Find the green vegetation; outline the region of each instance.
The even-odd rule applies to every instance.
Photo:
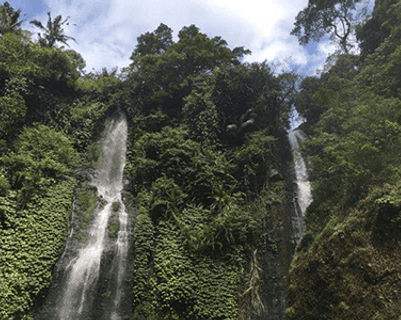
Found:
[[[116,238],[118,236],[119,226],[119,220],[117,219],[112,219],[108,226],[108,232],[110,237],[112,238]]]
[[[243,63],[241,59],[250,52],[242,47],[231,49],[221,37],[208,37],[193,25],[183,28],[174,42],[171,28],[162,24],[154,31],[141,35],[131,57],[132,62],[120,77],[115,70],[85,74],[85,62],[78,52],[58,48],[56,43],[75,39],[64,34],[62,27],[68,21],[48,14],[47,26],[32,20],[43,32],[38,43],[28,41],[21,27],[20,10],[14,10],[7,2],[0,6],[0,290],[0,319],[32,319],[33,306],[43,298],[72,223],[77,242],[86,242],[87,229],[97,206],[106,205],[89,184],[93,170],[103,160],[97,143],[108,120],[118,110],[125,113],[129,128],[124,196],[135,208],[132,229],[134,243],[132,296],[134,301],[133,319],[251,319],[252,313],[265,313],[262,296],[262,257],[268,252],[280,254],[282,245],[270,236],[283,226],[280,222],[290,188],[286,175],[289,145],[286,136],[290,108],[293,104],[308,121],[302,125],[309,138],[303,145],[303,153],[309,157],[314,201],[307,211],[308,227],[291,265],[286,314],[290,319],[399,319],[400,301],[401,168],[400,163],[401,137],[400,27],[401,7],[399,1],[376,0],[373,16],[360,25],[356,23],[364,13],[352,11],[360,1],[311,1],[297,18],[293,32],[303,45],[330,33],[342,50],[331,56],[319,77],[305,77],[300,83],[296,74],[274,75],[267,63]],[[118,234],[120,202],[114,202],[107,235],[114,241]],[[360,54],[350,54],[353,29],[359,42]],[[76,206],[75,219],[70,218],[73,202]],[[337,22],[345,24],[341,31],[334,26]]]
[[[48,22],[45,28],[42,23],[37,20],[33,20],[29,22],[33,24],[40,29],[45,32],[45,36],[43,38],[40,32],[39,35],[39,42],[42,46],[53,47],[56,42],[61,42],[67,45],[68,40],[75,40],[73,37],[67,36],[63,33],[62,25],[67,24],[68,18],[63,21],[61,15],[58,15],[53,21],[51,18],[51,14],[52,13],[48,12]]]
[[[19,18],[21,10],[15,11],[6,1],[0,8],[0,167],[0,318],[5,320],[18,319],[32,319],[32,309],[36,301],[43,301],[46,290],[49,286],[53,275],[54,267],[62,251],[67,238],[74,195],[77,194],[78,202],[85,214],[81,227],[88,223],[97,199],[90,196],[82,185],[76,193],[77,180],[87,180],[88,170],[96,159],[94,147],[87,156],[86,150],[97,138],[103,122],[99,119],[109,106],[92,110],[102,102],[92,99],[87,89],[78,86],[80,64],[78,59],[72,59],[71,55],[54,46],[50,48],[26,41]],[[81,241],[85,241],[85,235],[77,233],[77,237]]]
[[[241,48],[229,49],[226,42],[219,37],[210,38],[193,25],[181,29],[177,42],[172,41],[172,29],[162,24],[153,32],[140,36],[122,81],[116,74],[116,70],[85,74],[85,62],[78,52],[58,48],[56,43],[75,39],[64,35],[63,26],[68,22],[59,15],[53,20],[49,11],[46,27],[40,21],[30,21],[43,31],[37,43],[25,41],[20,32],[19,14],[6,3],[0,9],[2,25],[0,43],[0,230],[2,237],[0,276],[2,319],[30,319],[34,301],[44,300],[43,293],[49,285],[53,268],[66,240],[69,224],[74,228],[76,241],[83,243],[87,240],[87,229],[97,205],[104,203],[89,184],[93,170],[103,160],[97,144],[107,120],[117,108],[126,113],[130,129],[125,177],[129,182],[126,188],[126,195],[138,209],[134,227],[134,280],[133,291],[135,319],[189,318],[194,319],[248,319],[250,314],[262,310],[260,269],[257,253],[267,243],[276,250],[265,229],[267,218],[283,200],[280,182],[269,182],[269,172],[280,169],[280,145],[285,141],[294,75],[274,76],[266,63],[243,64],[240,59],[250,51]],[[121,203],[111,205],[114,212],[108,226],[108,237],[116,239],[119,229],[118,213]],[[75,209],[73,220],[70,216],[74,199]],[[32,236],[33,229],[42,231]]]
[[[355,46],[351,42],[352,34],[355,28],[367,15],[367,5],[361,7],[362,0],[336,0],[332,1],[318,0],[313,0],[308,2],[308,6],[297,15],[294,29],[292,30],[291,34],[297,36],[300,44],[304,45],[308,44],[311,40],[316,41],[320,41],[324,35],[329,34],[332,41],[338,44],[343,53],[348,53],[350,49]],[[355,10],[358,4],[360,8],[358,11]]]
[[[8,2],[5,2],[0,8],[0,33],[3,37],[6,33],[17,33],[21,32],[20,28],[24,20],[20,21],[19,20],[21,12],[20,8],[16,11],[12,8]]]
[[[292,319],[398,319],[400,312],[399,277],[401,195],[400,190],[401,111],[400,80],[398,72],[400,65],[400,28],[394,19],[399,19],[401,14],[399,1],[376,1],[373,17],[356,29],[361,49],[361,55],[345,54],[333,57],[325,72],[318,78],[312,77],[306,78],[301,85],[302,89],[297,98],[297,109],[308,119],[303,128],[310,137],[304,145],[304,152],[311,159],[314,203],[307,210],[309,228],[292,263],[290,274],[292,283],[289,298],[288,316]]]
[[[134,319],[161,319],[165,317],[176,319],[236,319],[240,316],[246,319],[254,312],[259,312],[263,307],[260,296],[261,281],[258,268],[256,252],[267,236],[260,227],[272,210],[252,210],[250,204],[265,200],[265,208],[280,201],[272,185],[267,185],[270,170],[280,166],[279,144],[285,139],[289,104],[279,83],[289,83],[290,77],[275,78],[266,64],[242,64],[238,59],[248,51],[242,48],[228,49],[224,40],[218,37],[210,39],[194,26],[183,28],[179,33],[179,42],[173,42],[170,28],[162,24],[154,32],[141,36],[133,54],[128,79],[123,84],[119,99],[138,101],[134,107],[126,108],[132,122],[126,171],[129,182],[128,190],[135,195],[139,211],[136,218],[134,233],[135,249],[134,264]],[[263,191],[263,200],[259,200]]]
[[[87,229],[89,223],[93,218],[95,210],[99,202],[99,200],[96,194],[97,192],[96,187],[91,186],[85,183],[79,186],[77,198],[77,203],[79,207],[78,212],[77,211],[79,223],[75,230],[78,231]],[[80,242],[87,241],[85,236],[80,237]]]
[[[48,287],[51,281],[53,268],[64,245],[67,236],[69,215],[72,209],[72,200],[75,180],[68,177],[65,181],[49,186],[43,187],[40,194],[34,193],[23,209],[19,208],[20,199],[16,190],[8,190],[7,195],[0,198],[1,227],[0,232],[0,288],[0,302],[2,306],[0,313],[1,319],[32,319],[30,311],[36,298],[40,297],[42,289]]]
[[[116,212],[120,209],[121,205],[120,202],[113,202],[112,207],[113,211]]]

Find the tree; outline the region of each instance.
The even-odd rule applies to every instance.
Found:
[[[318,41],[326,34],[330,35],[331,40],[335,41],[337,40],[343,52],[347,54],[353,46],[350,42],[350,36],[354,29],[354,23],[358,18],[355,14],[356,5],[363,0],[309,0],[308,6],[298,13],[296,20],[294,29],[291,31],[291,35],[295,35],[298,39],[301,45],[307,45],[311,40]],[[366,15],[365,9],[363,10],[362,15]]]
[[[3,35],[2,36],[7,33],[14,32],[18,31],[20,29],[21,25],[25,20],[23,20],[19,21],[20,16],[21,12],[21,8],[16,11],[12,8],[8,2],[5,2],[0,8],[0,35]]]
[[[26,113],[26,108],[25,103],[19,93],[14,91],[7,95],[0,97],[0,150],[2,154],[6,149],[7,144],[10,146],[15,137],[19,132],[21,127],[23,126]]]
[[[63,16],[59,15],[52,21],[50,12],[48,12],[48,18],[47,27],[44,27],[42,23],[37,20],[33,20],[29,22],[45,32],[44,37],[42,37],[41,33],[38,33],[39,37],[39,42],[42,46],[53,47],[56,42],[61,42],[69,46],[67,43],[68,40],[72,40],[76,42],[75,38],[68,36],[64,34],[64,29],[61,27],[65,24],[69,26],[68,17],[62,22],[62,17]]]
[[[133,54],[131,59],[135,59],[135,55],[156,54],[162,55],[173,43],[172,36],[172,29],[168,27],[168,26],[164,24],[160,24],[158,28],[152,33],[148,32],[138,37],[138,43],[136,48]]]
[[[143,35],[138,38],[138,44],[131,57],[129,81],[136,90],[135,97],[147,102],[144,106],[149,112],[158,105],[170,115],[179,116],[183,104],[183,100],[191,91],[191,87],[200,74],[212,75],[214,68],[221,68],[226,65],[239,65],[241,57],[251,52],[241,47],[230,50],[224,40],[219,37],[210,38],[199,30],[195,25],[183,28],[178,34],[179,42],[173,42],[170,28],[162,24],[154,32]]]
[[[188,127],[190,139],[200,142],[202,144],[216,145],[219,132],[217,109],[211,98],[212,98],[212,93],[213,85],[208,82],[206,77],[199,76],[198,81],[194,86],[190,94],[184,98],[185,103],[182,110],[183,116],[183,121]]]
[[[171,47],[183,57],[179,57],[176,61],[182,71],[188,75],[194,74],[198,72],[210,72],[215,68],[225,64],[236,65],[240,65],[240,60],[243,56],[251,53],[250,50],[246,50],[242,47],[238,47],[231,50],[227,47],[227,42],[220,37],[209,38],[206,34],[200,32],[199,28],[194,25],[190,25],[189,27],[184,27],[178,33],[179,41]]]
[[[76,67],[80,72],[81,74],[84,73],[84,70],[86,66],[86,63],[81,54],[71,49],[69,49],[64,51],[70,58],[73,62]]]
[[[356,30],[356,36],[359,42],[359,46],[361,50],[361,55],[363,59],[368,55],[373,53],[380,45],[390,34],[391,30],[390,26],[398,23],[399,22],[390,20],[395,16],[396,16],[395,12],[394,7],[398,1],[396,0],[376,0],[375,3],[375,8],[374,6],[372,17],[363,24],[358,26]],[[393,13],[390,15],[389,13]]]

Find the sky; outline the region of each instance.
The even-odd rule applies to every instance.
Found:
[[[137,39],[141,34],[154,31],[162,22],[173,29],[175,41],[179,30],[186,26],[194,24],[210,37],[219,36],[226,40],[230,48],[242,46],[252,51],[251,56],[246,56],[244,60],[248,62],[262,62],[266,60],[275,67],[277,73],[294,69],[302,74],[314,75],[317,69],[322,69],[327,55],[335,50],[327,39],[318,43],[313,43],[305,47],[299,46],[297,38],[290,35],[297,13],[307,6],[309,0],[145,0],[7,0],[13,8],[21,10],[27,20],[22,27],[31,31],[36,35],[39,30],[28,22],[34,19],[41,21],[44,25],[47,21],[47,12],[50,11],[53,18],[60,14],[64,18],[69,17],[70,25],[65,27],[65,34],[74,37],[78,42],[69,41],[70,48],[80,52],[86,62],[86,72],[101,71],[104,66],[110,71],[113,67],[123,68],[130,64],[130,57],[137,43]]]

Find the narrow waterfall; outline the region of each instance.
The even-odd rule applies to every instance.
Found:
[[[283,181],[286,187],[285,199],[278,208],[277,212],[268,219],[268,225],[272,225],[271,234],[271,238],[274,242],[276,251],[274,252],[268,248],[263,254],[261,253],[259,257],[260,266],[262,270],[262,301],[265,308],[264,312],[260,315],[252,314],[252,320],[285,320],[289,318],[285,315],[286,305],[286,296],[290,284],[289,271],[296,247],[299,243],[305,231],[306,227],[304,215],[306,209],[312,200],[310,186],[305,162],[300,152],[299,145],[305,138],[301,131],[295,130],[288,133],[288,138],[289,146],[287,145],[283,149],[282,160],[284,176]]]
[[[299,147],[299,143],[303,141],[305,137],[301,131],[297,130],[289,131],[288,138],[291,146],[294,162],[294,168],[296,181],[296,192],[294,195],[293,202],[294,200],[295,213],[293,216],[292,221],[294,232],[294,238],[293,240],[296,246],[299,243],[306,229],[304,214],[308,206],[312,200],[311,189],[306,166],[305,162],[300,152]]]
[[[127,284],[129,276],[129,235],[129,218],[122,200],[123,182],[123,174],[126,158],[127,123],[123,114],[111,120],[104,135],[99,144],[101,153],[101,157],[90,184],[96,187],[98,197],[102,199],[93,213],[93,217],[85,231],[86,242],[83,243],[75,239],[75,230],[72,230],[64,252],[60,259],[52,286],[43,305],[38,312],[37,319],[78,320],[91,319],[122,320],[127,318],[127,306],[131,303],[126,299],[130,290]],[[110,234],[111,220],[117,228],[112,237]]]
[[[101,148],[103,156],[101,163],[91,184],[97,187],[98,195],[107,202],[104,207],[99,210],[89,230],[89,236],[85,247],[81,248],[76,257],[70,262],[65,271],[68,275],[65,287],[57,309],[59,320],[77,320],[85,318],[92,301],[99,276],[101,259],[106,246],[106,235],[109,218],[113,210],[113,204],[118,203],[120,228],[117,241],[117,273],[116,277],[114,309],[110,318],[114,320],[119,319],[117,311],[121,293],[121,281],[124,271],[124,259],[127,254],[128,247],[127,234],[127,214],[121,196],[123,185],[123,173],[125,162],[127,131],[126,119],[121,118],[111,122],[106,135],[101,142]]]

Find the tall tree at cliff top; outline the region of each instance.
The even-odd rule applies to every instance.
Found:
[[[397,20],[389,21],[389,12],[398,1],[396,0],[378,0],[380,1],[375,1],[375,5],[373,10],[372,17],[363,24],[359,25],[356,30],[356,34],[359,44],[361,51],[361,57],[364,58],[368,55],[373,53],[375,49],[379,47],[379,46],[390,34],[392,24],[396,24],[399,22]],[[396,14],[394,14],[392,19],[396,19]]]
[[[227,64],[240,64],[239,59],[250,52],[241,48],[229,49],[226,42],[219,37],[209,38],[193,25],[184,28],[178,33],[179,41],[175,43],[172,42],[172,30],[162,24],[152,33],[147,33],[138,38],[138,44],[131,57],[132,63],[130,67],[131,71],[130,80],[136,88],[140,96],[146,95],[150,104],[154,105],[163,101],[164,109],[171,115],[178,115],[182,106],[183,99],[189,92],[190,86],[194,79],[202,73],[212,72],[214,68]],[[149,106],[148,111],[153,107]]]
[[[295,26],[290,34],[297,36],[298,40],[301,45],[306,45],[312,40],[317,42],[321,40],[324,36],[328,34],[331,40],[339,45],[341,49],[344,53],[348,53],[350,49],[354,46],[350,39],[355,27],[355,23],[366,16],[367,7],[358,12],[355,11],[356,7],[362,0],[309,0],[308,6],[298,13],[296,19]]]

